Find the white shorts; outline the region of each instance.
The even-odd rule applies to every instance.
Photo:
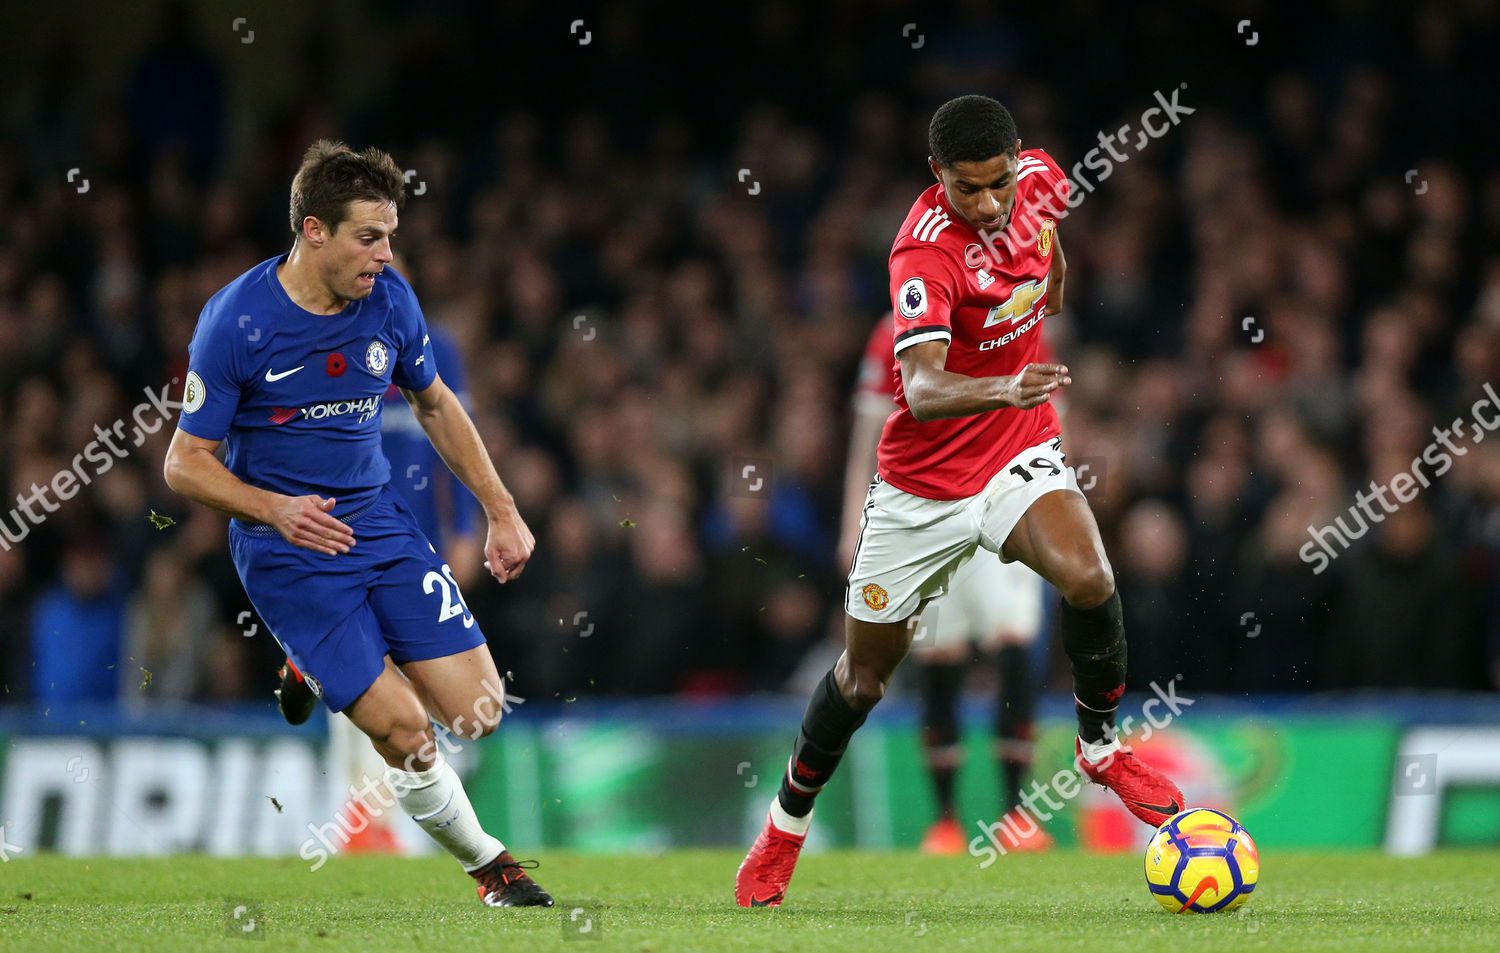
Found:
[[[1073,470],[1065,464],[1058,438],[1019,453],[974,496],[952,501],[932,500],[898,490],[877,476],[868,493],[846,595],[846,612],[855,619],[871,622],[898,622],[913,616],[923,603],[945,594],[954,577],[981,547],[1007,561],[1001,553],[1004,542],[1026,511],[1039,497],[1056,490],[1080,491]]]
[[[923,607],[911,647],[913,654],[919,657],[974,645],[991,650],[1003,641],[1029,645],[1035,641],[1043,625],[1045,583],[1036,573],[1020,562],[1003,562],[987,553],[977,553],[954,576],[945,595]]]

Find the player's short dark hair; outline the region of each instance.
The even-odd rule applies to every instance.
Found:
[[[941,166],[950,167],[954,162],[971,161],[985,161],[1016,149],[1017,134],[1013,117],[1003,104],[987,96],[972,94],[950,99],[934,113],[929,126],[929,152]]]
[[[290,224],[294,235],[301,236],[303,220],[310,215],[319,218],[333,233],[348,216],[350,202],[369,200],[392,203],[399,209],[405,201],[403,171],[387,153],[373,147],[357,153],[340,140],[320,139],[309,147],[292,182],[290,202]]]

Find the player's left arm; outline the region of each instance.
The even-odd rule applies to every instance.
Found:
[[[1064,289],[1066,274],[1066,262],[1061,244],[1054,229],[1052,256],[1052,261],[1049,272],[1047,303],[1044,310],[1045,315],[1056,315],[1062,311],[1064,300]]]
[[[421,390],[402,389],[402,393],[432,444],[446,464],[479,501],[487,516],[488,532],[485,546],[486,568],[502,583],[519,576],[534,550],[535,539],[516,508],[514,499],[502,482],[469,415],[458,398],[439,376],[435,375],[431,385]]]

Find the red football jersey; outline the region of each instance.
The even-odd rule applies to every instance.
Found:
[[[867,341],[860,365],[856,384],[854,401],[856,408],[867,408],[887,412],[895,410],[893,401],[898,388],[899,366],[894,357],[893,345],[894,327],[891,313],[887,312],[875,325]]]
[[[1026,150],[1019,155],[1015,204],[1005,231],[988,244],[949,207],[939,183],[926,190],[912,207],[893,246],[889,262],[890,287],[894,309],[894,354],[921,342],[947,341],[946,370],[973,377],[1013,375],[1040,359],[1041,323],[1047,296],[1056,225],[1054,216],[1068,196],[1068,182],[1052,158],[1040,150]],[[898,489],[930,499],[951,500],[975,495],[1016,455],[1061,433],[1058,416],[1050,401],[1028,410],[1007,407],[972,416],[918,422],[911,413],[896,372],[896,412],[887,420],[878,449],[879,474]]]

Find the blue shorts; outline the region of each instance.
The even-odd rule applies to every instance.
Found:
[[[485,644],[484,636],[465,604],[449,568],[427,540],[407,504],[387,485],[370,505],[343,517],[355,534],[356,544],[347,554],[329,555],[292,545],[271,527],[232,521],[229,535],[232,558],[244,587],[261,619],[328,707],[338,713],[356,700],[382,674],[387,653],[397,664],[457,654]]]

